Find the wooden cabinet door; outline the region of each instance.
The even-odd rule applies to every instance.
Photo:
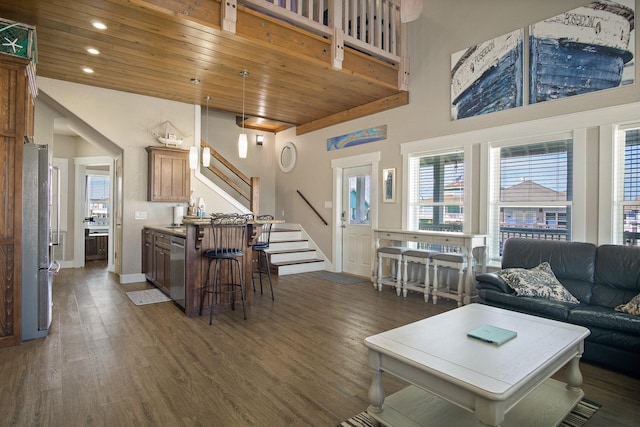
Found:
[[[153,255],[154,257],[154,234],[151,230],[147,229],[142,229],[142,271],[146,276],[147,280],[155,281]]]
[[[170,241],[168,236],[160,233],[155,233],[154,252],[154,284],[166,293],[169,293],[170,285]]]
[[[33,136],[33,105],[29,91],[29,78],[27,72],[28,60],[0,53],[0,233],[0,348],[21,343],[21,300],[22,278],[21,270],[22,260],[22,195],[23,145],[26,138]]]
[[[176,202],[187,202],[190,194],[190,173],[188,155],[188,151],[180,149],[167,148],[163,147],[147,147],[149,159],[148,172],[148,200],[153,201]]]

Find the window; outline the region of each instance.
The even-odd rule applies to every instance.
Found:
[[[571,216],[573,160],[572,139],[561,139],[557,140],[516,145],[493,145],[490,150],[489,254],[494,260],[501,256],[504,241],[510,237],[522,237],[534,239],[561,240],[571,240]]]
[[[464,151],[455,152],[433,155],[417,154],[410,157],[409,164],[408,214],[407,221],[407,227],[411,230],[462,231],[463,221],[464,195]]]
[[[348,220],[350,225],[356,224],[365,225],[370,225],[370,175],[365,175],[363,176],[349,176],[349,212],[350,212]]]
[[[106,175],[93,175],[87,174],[86,179],[86,209],[87,217],[92,217],[95,225],[108,225],[110,197],[109,196],[109,177]]]
[[[613,222],[614,232],[614,243],[636,246],[640,246],[640,124],[619,128],[616,137],[616,162],[614,202],[614,218]]]

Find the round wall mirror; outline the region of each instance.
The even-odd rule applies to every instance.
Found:
[[[279,159],[279,165],[280,169],[284,172],[290,172],[294,168],[296,161],[296,157],[297,155],[295,146],[293,142],[287,141],[281,149]]]

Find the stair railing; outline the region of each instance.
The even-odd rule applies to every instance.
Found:
[[[307,204],[319,218],[325,225],[328,225],[328,223],[321,215],[311,204],[307,199],[300,191],[301,190],[296,190],[297,192],[300,196]]]
[[[217,160],[225,169],[227,173],[222,170],[213,164],[213,162],[209,165],[208,169],[228,186],[249,202],[249,209],[254,215],[258,215],[259,211],[259,177],[248,177],[244,174],[214,149],[201,139],[200,147],[209,147],[211,154],[211,158]],[[247,191],[243,188],[235,181],[228,174],[234,175],[247,185],[249,190]]]

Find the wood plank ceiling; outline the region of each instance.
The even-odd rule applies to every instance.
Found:
[[[258,12],[238,6],[236,34],[221,30],[219,0],[188,1],[184,0],[1,0],[0,18],[36,26],[38,52],[37,75],[44,77],[205,106],[205,97],[210,97],[209,108],[238,114],[242,112],[242,71],[247,69],[245,112],[248,119],[246,126],[276,132],[295,125],[299,134],[409,103],[408,92],[398,90],[398,67],[346,48],[342,71],[331,68],[330,41]],[[98,20],[108,26],[103,32],[92,27],[92,22]],[[87,54],[88,47],[99,49],[100,55]],[[93,69],[93,74],[83,73],[84,66]],[[191,79],[198,79],[200,84],[192,84]]]

